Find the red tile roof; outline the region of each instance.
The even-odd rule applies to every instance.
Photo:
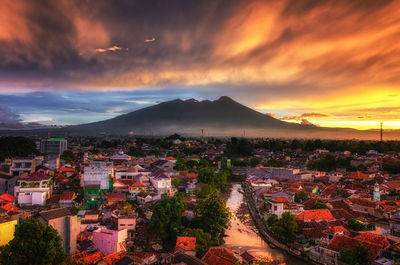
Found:
[[[273,202],[282,203],[286,203],[288,202],[288,198],[284,196],[276,196],[278,197],[273,197],[272,200]]]
[[[125,194],[121,193],[108,193],[110,194],[106,194],[106,197],[107,201],[111,202],[118,201],[125,201]]]
[[[19,179],[22,181],[40,181],[47,180],[51,179],[51,176],[38,172],[36,172],[29,174],[27,177]]]
[[[182,237],[178,236],[177,239],[176,243],[175,252],[179,251],[178,250],[178,248],[180,248],[186,251],[193,251],[195,250],[196,242],[196,237]]]
[[[379,245],[381,247],[386,249],[387,248],[391,245],[385,236],[370,233],[366,232],[368,233],[364,233],[353,238],[363,241],[371,242],[370,243]]]
[[[333,226],[328,229],[324,231],[324,233],[332,235],[334,235],[338,233],[350,234],[350,233],[347,229],[342,226]]]
[[[198,174],[196,173],[188,173],[187,176],[189,178],[197,178],[198,176]]]
[[[0,201],[10,202],[11,203],[17,200],[17,198],[7,193],[4,193],[0,195]]]
[[[71,168],[63,167],[60,168],[56,171],[59,172],[75,172],[75,170]]]
[[[108,265],[113,265],[127,254],[124,252],[115,252],[117,253],[113,253],[102,258],[102,260],[106,261]]]
[[[377,206],[377,202],[371,201],[373,200],[358,198],[354,198],[351,200],[353,205],[354,205],[354,204],[363,206],[368,207],[375,208]]]
[[[133,187],[144,187],[148,186],[140,182],[135,182],[137,183],[134,183],[130,186]]]
[[[78,262],[83,262],[87,264],[92,264],[100,260],[103,256],[103,255],[100,251],[96,251],[96,252],[90,254],[86,251],[83,251],[79,253],[73,255],[72,258],[73,259]]]
[[[297,219],[300,220],[306,221],[315,220],[319,221],[320,220],[330,221],[331,220],[335,220],[335,219],[331,213],[330,210],[326,209],[317,209],[315,210],[308,210],[304,211],[296,216]]]
[[[234,253],[230,250],[224,247],[211,247],[203,257],[202,260],[208,264],[211,265],[232,265],[236,263],[238,261]]]
[[[67,201],[72,201],[76,196],[75,192],[64,191],[61,196],[60,199],[60,200]]]
[[[8,203],[0,207],[3,209],[9,212],[14,212],[20,210],[20,208],[18,208],[18,207],[11,204],[12,203]]]
[[[175,160],[177,159],[171,156],[168,157],[164,159],[167,160]]]
[[[353,173],[347,175],[348,178],[360,179],[364,179],[369,178],[369,176],[359,171],[357,171]]]
[[[368,250],[369,254],[369,259],[370,261],[374,261],[377,257],[383,248],[378,245],[370,242],[361,240],[344,235],[336,235],[331,241],[329,245],[329,248],[338,251],[342,250],[344,248],[351,248],[351,249],[355,247],[360,243],[364,245]]]

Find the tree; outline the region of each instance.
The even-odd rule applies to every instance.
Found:
[[[197,193],[198,197],[203,198],[203,199],[207,197],[212,193],[214,192],[218,192],[218,189],[212,185],[211,185],[204,183],[201,186],[200,192],[199,190]]]
[[[65,150],[61,156],[59,157],[63,160],[69,162],[75,161],[76,159],[76,157],[73,152],[69,150]]]
[[[340,252],[340,260],[344,262],[351,265],[357,265],[355,264],[362,265],[367,265],[369,262],[368,258],[369,256],[369,252],[368,250],[363,244],[359,243],[356,247],[352,248],[343,248]]]
[[[200,201],[198,205],[196,206],[195,211],[197,222],[201,227],[204,231],[210,233],[214,237],[218,238],[223,235],[228,226],[230,218],[230,211],[226,206],[226,202],[222,197],[220,193],[213,192],[206,198]]]
[[[20,136],[14,137],[9,136],[11,137],[1,137],[0,140],[0,161],[2,161],[6,158],[19,157],[25,157],[33,154],[37,154],[36,146],[35,142],[31,139],[24,137]]]
[[[177,160],[174,166],[174,170],[180,171],[184,171],[187,170],[188,167],[187,166],[185,161],[181,158],[177,158]]]
[[[301,202],[305,201],[309,199],[309,195],[306,191],[302,190],[297,192],[296,191],[295,198],[295,202]]]
[[[0,264],[18,265],[23,264],[41,265],[54,264],[63,264],[66,260],[68,256],[62,245],[62,239],[54,228],[41,223],[38,219],[33,218],[29,219],[20,219],[20,223],[15,228],[14,238],[6,245],[0,248],[1,253],[0,256]]]
[[[179,187],[180,183],[180,179],[178,178],[173,178],[171,181],[172,185],[177,188]]]
[[[326,203],[321,202],[317,202],[313,207],[313,209],[329,209],[329,208]]]
[[[191,236],[196,237],[196,248],[197,256],[202,256],[208,250],[211,245],[212,238],[211,234],[208,233],[203,231],[202,229],[195,229],[187,228],[185,231],[185,235],[187,236]]]
[[[276,214],[273,214],[267,219],[267,223],[270,228],[273,224],[274,224],[279,220],[278,216]]]
[[[148,228],[151,233],[155,235],[159,235],[164,242],[176,242],[176,237],[180,230],[182,230],[182,214],[185,208],[184,204],[180,196],[176,195],[173,197],[167,197],[163,199],[155,205],[149,226]]]
[[[272,225],[271,230],[282,239],[286,241],[291,241],[297,231],[298,227],[296,219],[294,215],[293,216],[290,212],[286,212],[282,214],[282,218],[277,221]]]
[[[366,229],[366,225],[355,219],[356,218],[352,218],[348,220],[348,224],[350,229],[355,231],[359,231],[364,230]]]

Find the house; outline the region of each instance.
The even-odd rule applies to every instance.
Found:
[[[111,190],[112,186],[112,179],[111,179],[114,174],[114,171],[113,164],[109,162],[99,161],[94,161],[89,164],[89,165],[84,167],[84,173],[82,178],[81,179],[81,186],[86,187],[86,186],[99,185],[101,190]]]
[[[227,248],[223,247],[211,247],[202,258],[203,259],[201,260],[210,265],[232,265],[237,264],[238,260],[238,259],[234,253],[234,252]]]
[[[278,218],[281,218],[283,213],[285,212],[284,210],[284,206],[286,203],[287,205],[289,201],[288,201],[287,197],[281,196],[283,197],[277,196],[277,197],[273,197],[269,202],[268,200],[271,215],[272,214],[274,214],[278,216]]]
[[[370,262],[372,262],[377,259],[377,258],[383,249],[383,247],[377,244],[362,240],[362,239],[353,238],[345,235],[338,235],[333,238],[329,244],[329,248],[338,252],[345,248],[349,248],[352,249],[356,247],[360,243],[364,245],[368,250],[369,257],[368,258]]]
[[[18,176],[15,176],[10,173],[8,173],[0,172],[0,193],[3,193],[14,194],[14,188],[18,178]]]
[[[137,194],[136,199],[137,197],[137,202],[142,205],[146,205],[145,204],[153,201],[153,196],[149,194],[142,192],[141,192]]]
[[[298,221],[307,222],[316,221],[314,222],[326,221],[330,221],[335,220],[335,219],[331,213],[330,210],[326,209],[317,209],[315,210],[306,210],[296,216],[296,218]]]
[[[188,255],[195,256],[196,254],[196,237],[190,237],[178,236],[177,239],[174,253],[180,252],[184,253]]]
[[[367,214],[373,216],[379,217],[380,215],[378,209],[378,203],[368,199],[358,198],[354,198],[350,201],[352,202],[351,207],[352,210],[356,212],[361,212],[359,213]]]
[[[155,169],[156,168],[169,171],[174,169],[175,163],[173,161],[169,160],[158,160],[154,162],[153,161],[152,165]]]
[[[61,195],[59,202],[60,205],[63,206],[69,207],[72,206],[73,201],[76,197],[76,196],[75,192],[64,191]]]
[[[72,215],[70,211],[66,208],[59,208],[55,209],[39,212],[38,219],[45,224],[53,227],[58,233],[62,238],[64,247],[67,253],[71,255],[75,253],[77,249],[76,243],[78,234],[80,233],[80,226],[81,222],[78,219],[76,215]]]
[[[171,185],[171,178],[168,176],[162,171],[156,170],[158,171],[154,171],[149,177],[151,183],[154,188],[158,194],[165,194],[163,193],[171,194],[173,193]]]
[[[117,203],[126,201],[126,197],[124,193],[107,193],[106,196],[107,204],[110,205]]]
[[[108,255],[116,252],[125,251],[125,248],[124,243],[127,238],[127,229],[116,230],[112,230],[103,228],[104,229],[99,229],[94,231],[93,234],[93,239],[92,241],[103,255],[107,256]]]
[[[12,158],[11,166],[10,167],[10,171],[11,175],[15,176],[19,176],[25,173],[31,174],[32,173],[35,171],[36,163],[36,161],[34,157],[15,157],[17,158]]]
[[[141,192],[146,192],[144,193],[151,191],[150,187],[149,186],[144,184],[145,183],[137,182],[136,182],[129,186],[129,192],[133,197]]]
[[[118,219],[118,230],[127,229],[127,238],[130,239],[134,238],[134,236],[136,225],[136,217],[134,216],[119,216]]]
[[[51,176],[43,174],[38,172],[33,173],[24,178],[20,178],[17,182],[17,185],[14,189],[14,196],[18,198],[18,203],[22,205],[46,205],[46,200],[50,198],[52,193],[53,186],[53,182]]]

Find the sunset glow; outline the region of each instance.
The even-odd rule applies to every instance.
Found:
[[[223,1],[170,1],[168,8],[156,1],[120,1],[116,3],[108,1],[47,1],[41,2],[4,0],[0,8],[0,122],[28,122],[33,120],[49,124],[74,124],[105,119],[162,101],[177,98],[215,99],[222,95],[227,95],[242,103],[263,113],[273,113],[278,118],[293,122],[309,122],[319,126],[377,129],[382,121],[386,129],[400,129],[400,51],[398,45],[400,38],[400,1]],[[304,117],[295,119],[305,113],[325,113],[324,117]],[[47,103],[41,105],[31,101],[38,95]],[[86,112],[85,117],[77,117],[70,112]]]

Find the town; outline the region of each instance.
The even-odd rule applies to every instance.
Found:
[[[102,138],[79,137],[51,138],[0,137],[1,170],[0,175],[0,264],[25,264],[30,260],[35,264],[241,264],[362,264],[391,265],[400,263],[400,204],[398,200],[400,193],[400,142],[391,141],[303,140],[225,138],[186,138],[176,134],[163,138],[148,137]],[[263,242],[264,250],[260,251],[244,241],[250,232]],[[234,208],[233,200],[241,200]],[[252,229],[237,228],[239,224]]]

